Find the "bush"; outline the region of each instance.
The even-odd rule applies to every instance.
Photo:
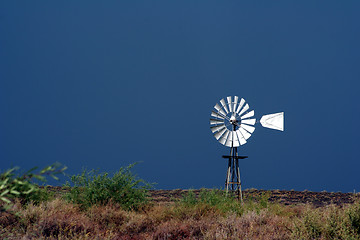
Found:
[[[360,202],[356,202],[347,212],[348,218],[350,222],[352,229],[355,233],[360,235]]]
[[[179,202],[178,206],[188,208],[211,208],[215,211],[224,214],[231,212],[233,212],[239,215],[243,215],[243,208],[241,204],[235,197],[230,194],[227,195],[224,191],[218,190],[210,190],[202,189],[200,192],[198,197],[195,196],[194,192],[190,190],[187,194],[186,193]]]
[[[336,206],[329,206],[317,209],[308,208],[297,218],[295,220],[293,227],[292,234],[294,239],[360,239],[360,207],[359,203],[353,203],[355,204],[340,207]]]
[[[49,199],[49,195],[45,189],[40,189],[37,184],[34,183],[34,179],[45,182],[46,180],[45,176],[50,176],[57,180],[58,178],[54,175],[66,171],[66,166],[59,170],[60,164],[56,163],[46,167],[41,170],[37,173],[33,173],[38,168],[35,167],[24,173],[20,175],[16,176],[15,172],[20,168],[16,167],[6,171],[0,174],[0,204],[7,204],[6,208],[10,206],[14,198],[19,198],[22,204],[27,204],[30,200],[36,204]]]
[[[115,203],[120,204],[121,207],[126,210],[138,210],[147,204],[147,190],[152,187],[150,184],[141,179],[139,179],[130,171],[134,164],[130,164],[128,167],[122,168],[111,177],[110,177],[108,173],[99,174],[93,170],[89,171],[85,170],[79,175],[75,175],[70,178],[73,186],[70,191],[66,196],[68,200],[74,203],[79,204],[82,209],[86,209],[94,205],[105,205],[109,203]],[[67,187],[72,184],[67,183]]]

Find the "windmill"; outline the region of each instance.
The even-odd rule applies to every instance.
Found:
[[[244,159],[248,156],[238,156],[238,147],[245,144],[255,129],[254,125],[257,123],[254,116],[255,114],[254,110],[250,110],[249,104],[241,97],[240,102],[238,96],[233,97],[229,96],[225,99],[227,100],[221,99],[220,104],[216,103],[214,109],[211,113],[210,124],[210,128],[216,139],[222,144],[230,148],[230,155],[224,155],[223,158],[228,159],[228,163],[227,174],[225,183],[226,193],[228,193],[230,186],[232,191],[237,192],[238,198],[242,200],[242,195],[240,175],[239,164],[239,159]],[[284,112],[264,115],[260,118],[260,122],[263,127],[277,130],[284,131]]]

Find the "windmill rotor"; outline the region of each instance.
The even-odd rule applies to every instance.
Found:
[[[220,100],[220,104],[216,103],[214,107],[215,111],[214,110],[211,112],[210,125],[211,130],[213,133],[215,138],[222,144],[228,147],[237,147],[246,143],[246,141],[251,135],[255,129],[256,118],[253,118],[255,113],[254,110],[249,110],[250,108],[249,104],[241,97],[240,101],[238,96],[233,97],[229,96],[225,99],[224,98]]]

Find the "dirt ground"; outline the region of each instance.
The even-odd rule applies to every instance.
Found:
[[[317,207],[321,207],[332,204],[339,205],[348,204],[360,200],[360,194],[335,192],[320,192],[284,190],[266,190],[248,189],[243,191],[243,196],[245,201],[252,199],[256,200],[261,198],[265,196],[271,202],[277,202],[286,205],[307,204],[311,204]],[[170,204],[178,200],[190,190],[176,189],[174,190],[149,190],[151,201],[157,204]],[[62,187],[47,186],[48,190],[53,192],[57,195],[61,195],[65,193],[70,189]],[[201,190],[191,190],[197,196]]]
[[[285,205],[306,204],[311,204],[316,207],[320,207],[332,204],[341,205],[351,203],[355,201],[360,199],[360,195],[352,193],[330,192],[317,192],[303,191],[271,190],[262,190],[250,189],[243,191],[243,196],[245,201],[251,199],[257,200],[261,198],[261,196],[266,196],[270,202],[277,202]],[[187,190],[176,189],[178,190],[150,190],[151,196],[154,202],[163,203],[169,203],[175,200],[180,198],[189,191]],[[191,190],[197,195],[199,194],[200,190]]]

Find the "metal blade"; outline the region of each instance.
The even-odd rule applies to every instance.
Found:
[[[210,128],[213,133],[218,131],[224,128],[225,128],[225,124],[220,125],[212,126]]]
[[[234,132],[230,131],[228,138],[225,143],[225,146],[232,147],[233,137],[233,133]]]
[[[227,115],[222,109],[219,104],[216,104],[214,107],[218,112],[225,116]]]
[[[212,117],[216,117],[220,119],[224,119],[225,117],[220,114],[213,111],[212,110],[211,115]]]
[[[233,141],[233,147],[239,147],[240,146],[240,142],[238,141]]]
[[[229,112],[233,112],[232,107],[231,96],[228,96],[227,99],[229,110]]]
[[[236,131],[232,131],[233,135],[233,139],[234,141],[238,141],[238,137],[237,136]]]
[[[224,124],[224,121],[216,119],[210,119],[210,123],[211,125],[220,124]]]
[[[245,101],[242,97],[240,101],[240,102],[236,111],[236,113],[239,113],[240,109],[241,109],[245,102]]]
[[[256,119],[243,119],[245,120],[241,120],[241,124],[242,123],[250,125],[255,125],[256,121]]]
[[[249,105],[247,104],[246,104],[239,114],[240,117],[245,111],[247,111],[249,109]]]
[[[251,111],[242,116],[241,119],[244,119],[249,118],[254,116],[254,110]]]
[[[277,130],[284,131],[284,112],[280,112],[278,113],[270,114],[262,116],[262,117],[260,120],[261,125],[264,127]]]
[[[213,107],[219,112],[221,108],[219,104],[217,102],[216,105]]]
[[[253,133],[255,129],[255,127],[244,124],[241,124],[241,128],[242,127],[247,131],[251,133]]]
[[[238,101],[238,96],[234,96],[234,103],[233,108],[233,112],[236,112],[236,109]]]
[[[221,99],[220,102],[225,110],[226,112],[226,114],[225,115],[229,113],[228,108],[227,110],[226,104],[224,99]]]
[[[252,135],[248,132],[241,126],[239,129],[241,133],[245,139],[246,140]]]
[[[233,131],[233,147],[237,147],[240,146],[239,138],[238,137],[236,131]]]
[[[245,138],[244,137],[240,131],[239,128],[236,132],[240,143],[240,145],[244,145],[246,142]]]
[[[214,136],[218,141],[220,137],[226,132],[227,128],[223,128],[223,129],[215,133]]]
[[[227,128],[226,131],[224,135],[220,138],[219,142],[224,145],[225,145],[225,143],[230,132]]]

